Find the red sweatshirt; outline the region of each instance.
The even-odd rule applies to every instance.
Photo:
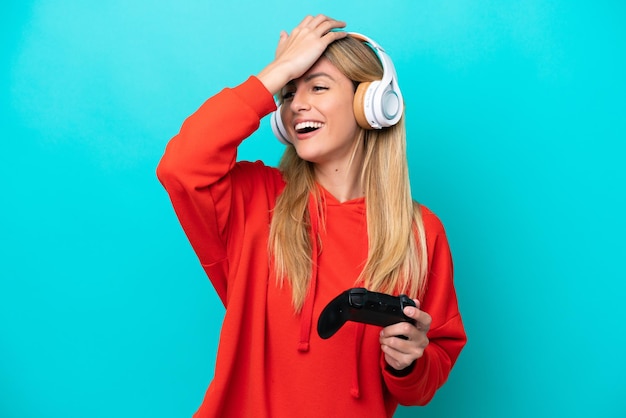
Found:
[[[272,209],[285,184],[280,172],[259,162],[236,162],[237,146],[258,128],[260,119],[275,109],[273,97],[254,76],[238,87],[224,90],[210,99],[185,121],[179,133],[169,143],[156,173],[169,194],[178,218],[202,265],[226,308],[219,344],[213,380],[195,417],[391,417],[399,405],[425,405],[445,381],[466,340],[453,285],[452,262],[444,229],[438,218],[426,208],[422,208],[427,240],[429,264],[428,288],[421,307],[432,316],[428,347],[407,376],[399,377],[387,371],[379,343],[379,327],[348,322],[328,341],[317,336],[316,323],[321,311],[333,297],[354,285],[367,255],[367,236],[364,197],[341,203],[326,191],[326,228],[318,228],[322,244],[312,278],[311,290],[300,315],[293,312],[290,286],[278,287],[269,265],[267,246]]]

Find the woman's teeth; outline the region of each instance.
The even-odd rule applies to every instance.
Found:
[[[298,133],[306,133],[320,128],[324,126],[324,124],[320,122],[308,121],[304,121],[306,122],[301,122],[295,125],[295,131]]]

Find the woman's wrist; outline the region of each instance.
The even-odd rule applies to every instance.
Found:
[[[284,67],[284,64],[273,62],[266,66],[263,70],[257,74],[257,78],[264,84],[267,89],[272,95],[276,95],[291,79],[287,72],[281,67]]]
[[[387,363],[386,367],[386,371],[387,371],[392,375],[396,377],[404,377],[408,375],[414,370],[416,363],[416,361],[415,361],[405,368],[400,370],[395,369],[389,365]]]

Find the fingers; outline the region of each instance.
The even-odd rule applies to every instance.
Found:
[[[301,40],[311,42],[313,47],[319,42],[324,50],[328,45],[336,40],[346,36],[347,34],[341,31],[335,31],[333,30],[343,28],[346,26],[345,22],[336,20],[323,15],[319,15],[315,17],[308,16],[297,26],[291,32],[288,37],[291,42],[296,43]]]
[[[380,343],[386,345],[393,347],[395,349],[406,351],[411,350],[413,345],[418,346],[427,345],[428,339],[425,332],[420,330],[415,326],[407,322],[402,322],[384,328],[381,330],[380,337]]]
[[[319,36],[323,36],[327,34],[334,29],[344,28],[347,24],[343,21],[340,21],[321,14],[314,17],[310,16],[305,17],[303,20],[294,30],[308,28],[317,32]]]
[[[323,15],[319,15],[315,17],[308,16],[297,26],[292,31],[287,37],[292,43],[305,42],[309,42],[312,48],[317,49],[321,48],[324,49],[331,43],[346,36],[348,33],[333,30],[343,28],[346,26],[345,22],[336,20]]]
[[[386,360],[389,365],[395,369],[400,370],[407,367],[415,361],[423,356],[424,351],[429,344],[429,340],[427,336],[432,320],[429,314],[416,307],[405,307],[404,314],[416,321],[415,325],[407,322],[403,322],[386,327],[381,330],[379,341]],[[415,305],[420,306],[418,300]],[[402,335],[405,338],[397,338]]]
[[[403,313],[407,316],[415,320],[417,328],[426,332],[430,329],[432,319],[429,314],[424,311],[420,310],[420,303],[417,299],[413,299],[416,304],[416,307],[408,306],[404,308]]]
[[[416,307],[408,306],[404,308],[403,313],[408,317],[416,321],[414,325],[407,322],[402,322],[383,328],[382,335],[386,337],[400,336],[401,335],[409,338],[417,336],[417,333],[421,333],[425,337],[430,328],[432,321],[431,316],[426,312],[419,309],[421,303],[415,299]]]
[[[332,30],[345,27],[346,23],[321,15],[317,16],[307,16],[288,34],[284,31],[280,32],[279,40],[275,55],[274,61],[264,68],[257,76],[272,94],[276,94],[287,82],[303,75],[322,55],[330,43],[346,36],[345,32]]]
[[[393,337],[381,338],[380,340],[381,350],[384,354],[386,362],[392,367],[397,370],[401,370],[407,367],[423,356],[429,340],[427,338],[416,340],[404,340],[400,338]]]
[[[404,354],[400,352],[395,351],[386,347],[382,348],[384,354],[386,363],[394,369],[399,371],[404,369],[408,367],[414,363],[417,358],[408,354]]]
[[[381,332],[379,341],[387,363],[396,370],[404,369],[423,356],[425,350],[428,345],[429,341],[425,334],[418,331],[412,324],[405,323],[405,328],[400,335],[404,335],[409,338],[407,340],[391,335],[387,336],[386,333],[390,332],[396,336],[395,331],[391,330],[387,327]]]

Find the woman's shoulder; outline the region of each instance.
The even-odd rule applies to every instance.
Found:
[[[427,234],[441,234],[445,235],[445,229],[443,224],[441,220],[437,214],[433,212],[430,208],[422,204],[416,204],[420,211],[423,224],[424,224],[424,228]]]

